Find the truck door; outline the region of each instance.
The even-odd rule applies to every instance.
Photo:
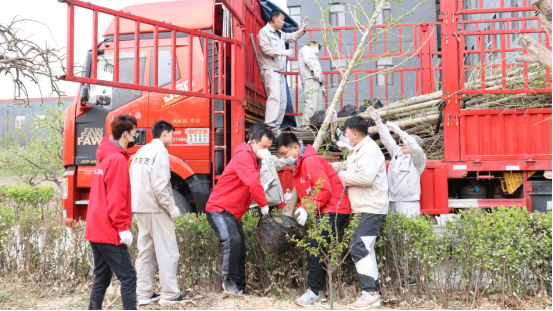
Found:
[[[119,88],[96,84],[90,86],[90,95],[88,104],[91,108],[80,115],[76,119],[76,138],[75,165],[96,165],[96,151],[102,137],[109,137],[111,130],[109,126],[112,118],[119,113],[127,113],[137,117],[138,127],[146,127],[147,117],[147,106],[148,102],[147,92],[136,90]],[[119,56],[119,81],[125,83],[133,83],[134,71],[134,54],[132,49],[121,49]],[[114,56],[112,50],[106,50],[98,56],[96,63],[98,79],[109,81],[113,81],[113,68]],[[145,67],[149,50],[141,49],[139,56],[139,77],[140,83],[144,82]],[[88,69],[84,75],[89,76]],[[130,152],[134,152],[132,149],[139,147],[133,147]]]

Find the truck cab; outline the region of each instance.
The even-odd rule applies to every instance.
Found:
[[[151,128],[156,121],[161,119],[171,122],[175,127],[172,146],[168,149],[170,159],[173,191],[177,205],[186,212],[203,212],[216,178],[230,159],[230,152],[226,152],[227,139],[232,140],[225,130],[230,124],[230,114],[224,112],[232,106],[229,100],[155,92],[147,89],[153,87],[193,92],[231,95],[233,85],[229,82],[232,68],[232,44],[186,33],[143,24],[137,27],[135,22],[121,18],[113,18],[96,47],[97,58],[93,59],[94,50],[89,51],[81,77],[90,79],[94,70],[98,80],[138,86],[132,89],[110,85],[100,82],[92,84],[82,83],[74,104],[67,109],[64,130],[64,164],[65,168],[63,198],[64,218],[67,223],[86,219],[87,206],[96,160],[96,151],[102,137],[112,138],[110,124],[115,116],[122,113],[131,114],[137,118],[137,145],[127,151],[133,154],[152,140]],[[210,0],[184,0],[134,5],[124,8],[123,12],[169,23],[173,25],[228,38],[232,36],[229,19],[223,17],[229,10],[222,5]],[[242,133],[234,144],[244,141],[242,124]],[[240,106],[238,113],[246,114],[247,108]],[[194,12],[194,14],[182,14],[182,12]],[[257,122],[263,117],[257,116]]]

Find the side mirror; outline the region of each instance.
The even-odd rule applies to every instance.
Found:
[[[81,86],[80,95],[80,101],[83,106],[89,101],[90,87],[89,85],[83,85]]]

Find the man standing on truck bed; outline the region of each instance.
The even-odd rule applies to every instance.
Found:
[[[266,106],[265,124],[273,128],[279,128],[284,118],[287,102],[286,84],[284,73],[286,70],[286,56],[290,56],[294,53],[292,49],[286,50],[285,44],[295,42],[305,34],[307,27],[307,23],[308,17],[306,16],[303,22],[302,28],[291,34],[280,31],[284,25],[285,14],[275,8],[270,15],[270,22],[264,27],[260,31],[258,35],[258,42],[260,50],[260,62],[261,70],[268,94]]]
[[[121,297],[124,310],[136,310],[136,273],[133,267],[128,249],[133,240],[131,229],[132,220],[131,187],[127,162],[130,156],[126,150],[135,146],[137,121],[134,116],[126,114],[118,114],[111,123],[111,130],[114,140],[102,139],[96,152],[97,163],[95,168],[90,192],[85,231],[85,238],[89,240],[93,251],[94,267],[94,281],[90,296],[89,310],[101,310],[106,290],[110,285],[114,272],[121,284]]]
[[[304,90],[304,109],[302,117],[302,127],[306,127],[309,123],[309,121],[313,114],[321,108],[323,103],[322,99],[323,93],[327,94],[324,88],[324,80],[320,63],[316,54],[320,52],[320,44],[315,41],[311,41],[300,50],[298,58],[298,67],[303,90]]]
[[[138,235],[137,244],[139,253],[136,260],[137,280],[137,294],[140,306],[160,300],[160,304],[166,303],[171,304],[180,302],[188,297],[180,293],[176,275],[179,257],[179,252],[176,238],[174,221],[180,214],[172,195],[171,176],[168,149],[172,141],[175,128],[172,124],[164,120],[159,120],[152,127],[153,140],[137,152],[130,167],[133,212],[138,226]],[[161,295],[154,293],[153,288],[156,271],[159,266],[159,279],[161,287]]]
[[[241,220],[242,216],[247,212],[252,201],[255,200],[261,208],[262,214],[266,215],[269,211],[263,186],[260,181],[260,173],[261,161],[270,155],[269,149],[274,139],[273,132],[266,128],[260,128],[253,134],[251,143],[243,143],[236,148],[231,162],[227,166],[213,190],[206,205],[206,216],[209,223],[222,245],[223,253],[222,273],[224,291],[244,295],[246,287],[245,271],[246,249],[245,240]]]
[[[391,211],[403,214],[409,217],[415,217],[420,215],[420,206],[419,202],[421,193],[420,182],[421,175],[425,168],[426,162],[426,158],[423,148],[423,142],[421,138],[416,135],[410,135],[403,131],[396,125],[391,122],[387,122],[387,127],[384,125],[377,110],[370,106],[367,110],[368,114],[375,122],[382,142],[388,151],[391,159],[388,169],[388,178],[390,207]],[[398,134],[404,146],[399,146],[389,132],[388,128]]]

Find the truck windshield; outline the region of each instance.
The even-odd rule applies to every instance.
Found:
[[[91,87],[89,103],[97,105],[107,110],[112,110],[121,106],[141,96],[143,91],[128,89],[118,88],[100,85],[91,85]],[[119,82],[124,83],[134,83],[134,53],[130,52],[120,52],[119,57]],[[97,68],[97,78],[100,80],[113,81],[114,71],[114,53],[98,55]],[[146,53],[142,52],[139,55],[139,83],[143,85],[144,70],[146,58]]]

